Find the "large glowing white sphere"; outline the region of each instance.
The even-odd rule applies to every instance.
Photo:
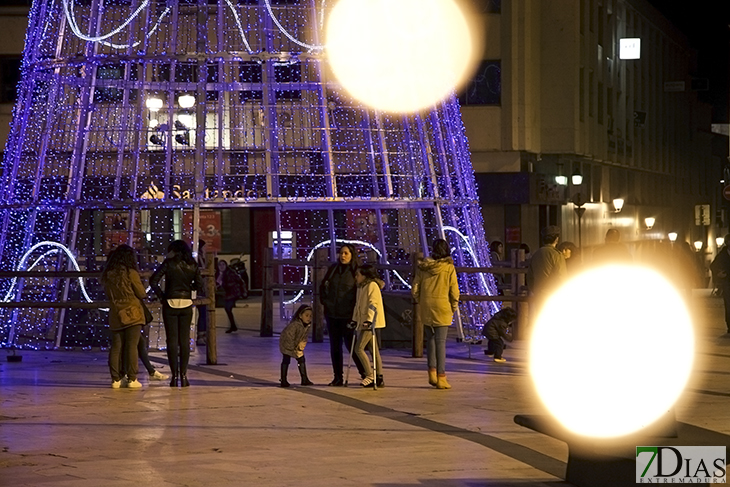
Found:
[[[689,379],[693,365],[695,341],[691,320],[684,301],[675,289],[661,275],[649,269],[616,264],[589,270],[568,281],[547,301],[538,317],[531,337],[529,369],[539,397],[553,416],[569,430],[580,435],[607,438],[627,435],[648,426],[669,410],[679,398]]]
[[[326,26],[326,53],[334,74],[343,87],[356,99],[370,107],[389,112],[412,112],[434,105],[448,96],[468,77],[478,56],[479,37],[472,35],[474,28],[468,21],[463,10],[452,0],[339,0],[330,13]]]

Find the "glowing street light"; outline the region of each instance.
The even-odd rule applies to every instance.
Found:
[[[656,219],[653,217],[646,217],[644,220],[646,227],[649,231],[654,226]]]
[[[155,97],[149,97],[151,98],[147,98],[145,102],[148,109],[152,112],[156,112],[160,110],[162,108],[163,104],[163,100],[159,98]]]
[[[529,344],[529,372],[538,395],[547,410],[567,429],[579,435],[595,438],[617,438],[640,431],[665,415],[680,397],[690,378],[694,360],[695,337],[692,322],[684,301],[677,290],[656,271],[638,266],[610,265],[585,271],[567,282],[547,299],[537,318]],[[631,360],[616,360],[615,352],[625,346],[625,335],[605,333],[616,321],[623,321],[629,330],[633,349]],[[571,349],[571,360],[556,360],[555,349]],[[650,378],[636,371],[661,370],[660,374],[652,374]],[[607,296],[611,296],[611,307],[605,307]],[[679,355],[675,352],[679,347],[687,352]]]
[[[190,108],[194,106],[196,101],[195,97],[193,95],[187,94],[183,94],[178,97],[178,103],[181,108]]]
[[[613,205],[616,213],[617,212],[621,212],[622,209],[624,205],[624,199],[620,198],[617,198],[613,199]]]
[[[482,37],[478,24],[453,0],[339,0],[332,9],[326,25],[326,54],[334,75],[348,93],[359,101],[373,108],[389,112],[413,112],[432,106],[446,98],[465,82],[481,57]]]
[[[701,251],[703,246],[703,242],[700,240],[698,240],[694,242],[694,246],[697,252]]]
[[[677,232],[669,232],[667,235],[670,241],[670,242],[674,243],[677,240],[678,236]]]

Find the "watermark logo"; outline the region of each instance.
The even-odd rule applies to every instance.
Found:
[[[642,484],[697,483],[726,483],[726,446],[636,446],[636,483]]]

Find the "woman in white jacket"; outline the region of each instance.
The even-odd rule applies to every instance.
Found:
[[[384,387],[382,362],[378,348],[373,346],[373,337],[374,329],[385,328],[385,317],[381,292],[384,283],[378,277],[375,268],[371,265],[362,265],[356,272],[355,277],[358,288],[356,302],[352,319],[357,325],[358,336],[355,351],[365,370],[366,376],[360,384],[364,387],[372,387],[374,383],[379,387]],[[377,378],[373,376],[373,370],[365,350],[369,348],[375,362]]]

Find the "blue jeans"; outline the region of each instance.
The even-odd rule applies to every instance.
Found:
[[[445,375],[446,343],[449,326],[438,326],[424,325],[427,342],[427,361],[429,369],[437,368],[437,374],[441,375]]]

